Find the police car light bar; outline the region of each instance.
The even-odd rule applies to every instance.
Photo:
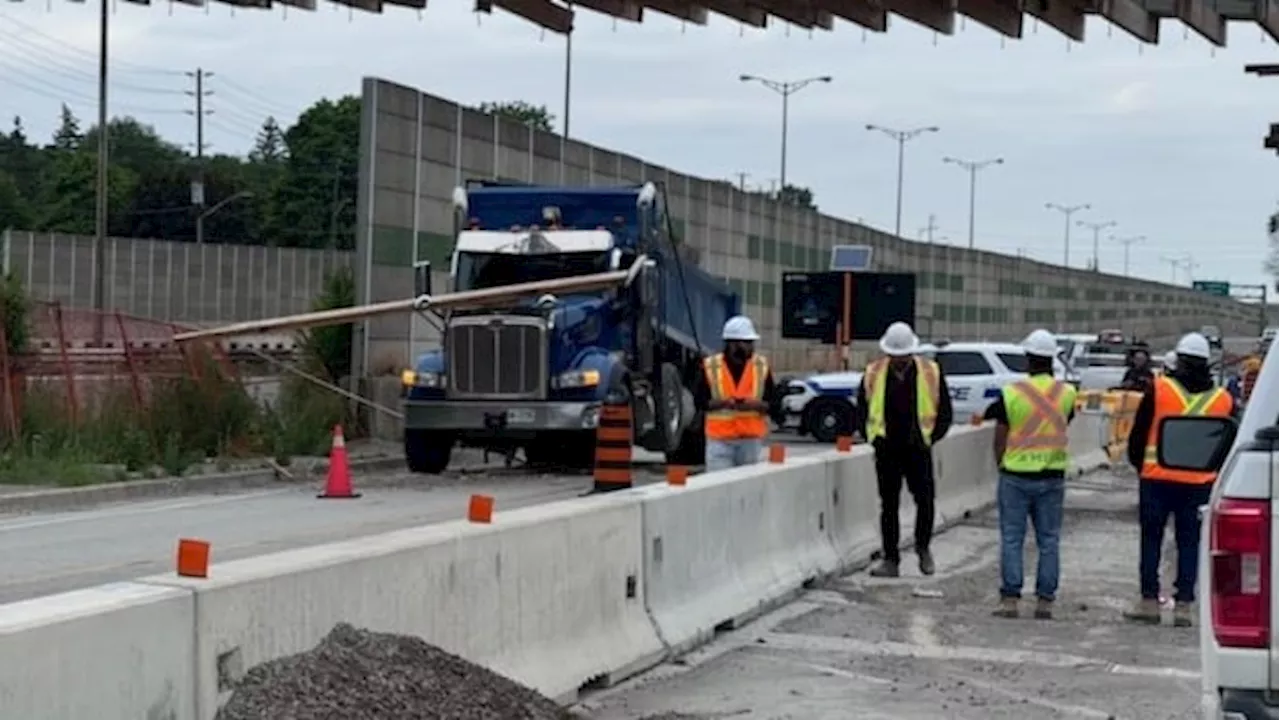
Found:
[[[837,245],[832,247],[829,270],[839,272],[865,272],[871,268],[872,248],[866,245]]]

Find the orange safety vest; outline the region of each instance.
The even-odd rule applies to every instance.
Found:
[[[755,354],[743,369],[741,376],[736,385],[722,353],[704,359],[703,366],[713,401],[730,399],[753,400],[762,400],[769,370],[767,362],[763,356]],[[715,441],[727,441],[747,439],[763,439],[769,433],[765,413],[743,410],[723,409],[706,413],[705,430],[707,439]]]
[[[1158,433],[1163,418],[1182,416],[1228,417],[1232,409],[1232,398],[1223,388],[1216,388],[1200,393],[1188,393],[1177,380],[1169,376],[1163,376],[1156,381],[1154,389],[1154,412],[1144,451],[1143,463],[1139,473],[1141,479],[1167,481],[1191,484],[1208,484],[1215,480],[1217,473],[1168,469],[1158,463]]]

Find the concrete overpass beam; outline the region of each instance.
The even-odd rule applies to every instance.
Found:
[[[574,0],[575,5],[587,8],[614,18],[635,22],[641,22],[643,18],[643,7],[640,3],[629,0]]]
[[[799,27],[810,29],[816,27],[831,28],[833,23],[830,13],[815,9],[812,5],[793,2],[792,0],[749,0],[750,5],[762,8],[770,14]]]
[[[886,32],[888,23],[888,13],[883,7],[864,0],[814,0],[814,5],[848,21],[875,32]]]
[[[1021,39],[1023,31],[1024,11],[1022,0],[958,0],[957,11],[961,14],[1011,39]]]
[[[1027,12],[1057,30],[1070,39],[1079,42],[1084,41],[1085,25],[1085,16],[1083,10],[1072,0],[1027,0],[1026,5]]]
[[[374,13],[382,13],[384,4],[382,0],[336,0],[341,4],[350,7]],[[270,0],[265,5],[261,4],[260,0],[231,0],[231,4],[241,7],[264,7],[269,6]]]
[[[705,25],[709,17],[709,10],[703,6],[693,6],[682,0],[644,0],[645,6],[656,11],[684,21],[699,25]]]
[[[748,5],[740,0],[705,0],[705,4],[711,11],[738,21],[755,28],[766,28],[768,19],[768,14],[764,9]]]
[[[957,0],[883,0],[883,5],[889,12],[903,17],[942,34],[949,35],[954,35],[957,5]]]
[[[1159,37],[1159,18],[1136,0],[1093,0],[1092,7],[1094,11],[1142,42],[1157,45]]]
[[[1280,22],[1280,8],[1277,7],[1280,3],[1275,0],[1256,0],[1256,5],[1257,11],[1256,20],[1265,33],[1271,37],[1273,41],[1280,40],[1280,35],[1278,35],[1278,22]]]
[[[497,7],[554,32],[565,34],[572,30],[573,13],[569,10],[546,0],[475,0],[475,11],[480,12],[491,13],[493,8]]]
[[[1224,47],[1226,43],[1226,19],[1212,5],[1201,0],[1176,0],[1175,9],[1177,17],[1198,34],[1217,47]]]

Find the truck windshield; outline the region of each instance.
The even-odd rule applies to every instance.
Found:
[[[609,254],[602,252],[578,252],[529,255],[504,253],[461,253],[458,258],[456,289],[461,291],[505,286],[515,284],[605,272],[609,270]]]

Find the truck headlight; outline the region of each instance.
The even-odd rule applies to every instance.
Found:
[[[598,370],[578,370],[562,373],[553,380],[552,387],[556,389],[569,389],[576,388],[593,387],[598,385],[600,381],[600,374]]]
[[[402,372],[401,377],[402,385],[406,388],[414,387],[429,388],[444,388],[445,377],[442,373],[426,372],[418,372],[406,369]]]

